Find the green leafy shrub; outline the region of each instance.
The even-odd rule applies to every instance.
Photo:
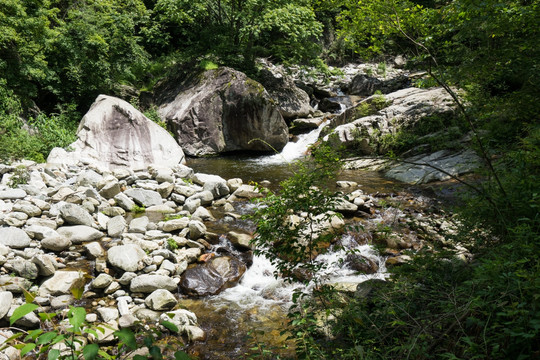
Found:
[[[113,330],[106,324],[89,324],[86,320],[86,310],[82,307],[70,307],[64,319],[56,313],[38,313],[43,325],[38,329],[29,331],[26,335],[22,332],[17,333],[6,340],[3,347],[11,345],[20,350],[20,357],[34,353],[38,358],[46,358],[52,360],[72,360],[84,358],[84,360],[113,359],[126,359],[131,358],[138,360],[163,359],[162,348],[156,345],[157,341],[165,335],[156,327],[147,328],[139,327],[135,332],[129,328],[125,328],[111,332],[117,344],[115,347],[107,347],[91,341],[99,338],[99,333],[103,334],[107,331]],[[29,313],[38,309],[38,305],[31,303],[26,303],[15,310],[10,318],[10,326]],[[175,360],[189,360],[190,358],[184,351],[178,350],[173,355]],[[178,328],[170,322],[164,321],[160,324],[172,332],[178,332]],[[145,346],[148,350],[148,355],[133,355],[133,352]],[[183,346],[179,342],[178,347]]]

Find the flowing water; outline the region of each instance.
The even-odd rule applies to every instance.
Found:
[[[297,289],[308,291],[299,284],[287,284],[281,279],[274,276],[275,268],[267,258],[255,256],[252,265],[246,272],[237,286],[227,289],[218,295],[201,299],[185,299],[181,304],[198,315],[199,323],[208,334],[207,341],[190,347],[190,351],[202,359],[221,359],[244,358],[251,347],[263,344],[267,347],[277,348],[282,356],[291,356],[292,347],[287,345],[285,336],[280,335],[280,331],[285,328],[287,310],[291,304],[292,292]],[[292,175],[294,169],[293,162],[305,156],[309,146],[317,140],[322,127],[311,132],[299,136],[296,142],[289,143],[280,154],[269,156],[232,156],[189,160],[188,165],[198,172],[220,175],[225,179],[241,178],[245,183],[251,181],[260,182],[264,180],[270,181],[272,190],[277,189],[280,182]],[[357,283],[372,278],[385,278],[385,259],[379,256],[371,246],[356,243],[352,237],[345,235],[341,240],[341,245],[375,261],[379,266],[379,271],[371,275],[360,275],[340,262],[346,255],[345,250],[338,250],[319,256],[316,260],[326,263],[325,280],[329,283]],[[401,187],[394,183],[386,180],[376,172],[343,171],[339,176],[339,180],[351,180],[357,182],[365,193],[398,191]],[[251,203],[234,204],[238,213],[248,213],[254,209]],[[226,239],[221,239],[220,243],[214,246],[214,251],[221,247],[230,252],[236,251]],[[253,231],[249,224],[235,225]]]

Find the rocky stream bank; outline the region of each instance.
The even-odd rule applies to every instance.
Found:
[[[65,312],[68,305],[84,305],[88,310],[87,322],[108,324],[107,331],[94,340],[101,344],[110,342],[113,329],[133,327],[138,321],[156,325],[164,316],[178,327],[185,342],[206,343],[208,332],[215,333],[215,329],[201,327],[198,315],[185,306],[186,300],[205,298],[235,286],[254,261],[250,243],[253,229],[239,217],[250,205],[249,200],[262,196],[258,189],[236,178],[226,180],[216,175],[197,173],[187,166],[151,167],[146,171],[132,171],[121,169],[107,171],[94,167],[60,167],[24,162],[1,167],[2,179],[0,193],[0,322],[4,339],[13,332],[6,324],[13,311],[25,302],[24,291],[36,295],[34,300],[40,307],[39,311]],[[364,274],[377,273],[380,266],[401,264],[409,258],[402,251],[426,246],[424,239],[443,238],[439,232],[452,228],[451,220],[434,208],[432,200],[408,194],[364,194],[354,182],[342,181],[337,184],[345,194],[338,210],[344,214],[348,223],[360,222],[365,227],[361,233],[347,233],[350,247],[368,244],[380,244],[384,249],[385,261],[379,265],[379,259],[360,256],[346,259],[345,268]],[[41,326],[37,313],[31,313],[13,324],[19,328],[31,329]],[[346,291],[353,291],[362,279],[335,283]],[[17,359],[15,348],[7,348],[2,354],[10,359]],[[73,291],[76,287],[84,289],[81,300],[74,298]],[[268,288],[264,297],[276,298]],[[290,299],[280,299],[285,305]]]
[[[86,319],[91,324],[106,324],[108,330],[89,341],[111,346],[114,329],[135,327],[140,324],[156,325],[165,320],[173,323],[180,332],[171,335],[201,359],[243,358],[249,348],[246,336],[254,326],[271,335],[262,341],[283,341],[276,334],[290,304],[291,288],[272,276],[274,270],[262,258],[254,256],[251,242],[256,228],[242,217],[256,206],[250,201],[264,196],[264,190],[249,184],[253,179],[275,191],[280,179],[264,182],[271,174],[265,164],[285,163],[304,156],[309,145],[319,141],[345,149],[353,149],[369,158],[347,162],[349,169],[377,169],[392,178],[414,185],[468,172],[479,164],[476,156],[461,146],[451,151],[432,151],[430,136],[409,152],[409,165],[372,158],[384,153],[385,140],[415,126],[426,118],[452,116],[454,110],[447,95],[438,88],[421,89],[410,86],[417,74],[390,68],[382,74],[373,74],[373,66],[358,65],[342,68],[342,74],[331,79],[306,76],[303,69],[286,69],[266,63],[259,83],[234,70],[223,68],[161,84],[146,101],[154,106],[169,131],[152,122],[127,101],[101,94],[81,121],[77,141],[67,149],[53,149],[45,165],[26,161],[0,166],[0,344],[14,332],[42,326],[37,312],[56,312],[65,316],[69,305],[84,306],[88,312]],[[437,244],[451,247],[443,235],[454,230],[453,217],[443,212],[435,200],[392,183],[383,190],[372,193],[364,190],[365,172],[348,169],[348,176],[330,181],[342,194],[336,211],[344,215],[324,225],[340,233],[335,244],[358,252],[353,257],[333,246],[319,260],[332,265],[326,280],[348,296],[363,296],[360,284],[369,279],[386,279],[386,266],[398,266],[408,261],[414,251]],[[250,170],[238,176],[230,162],[225,165],[228,176],[219,176],[223,171],[196,171],[187,165],[184,154],[200,156],[223,154],[233,151],[268,151],[271,147],[282,153],[250,160],[260,173]],[[25,302],[25,294],[31,294],[39,308],[9,326],[10,315]],[[11,346],[0,352],[0,359],[18,359],[18,350]],[[469,256],[465,248],[453,245],[464,261]],[[460,135],[459,144],[466,144],[470,139]],[[444,169],[445,174],[434,169],[431,165]]]

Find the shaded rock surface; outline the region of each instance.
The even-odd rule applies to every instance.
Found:
[[[273,151],[265,142],[275,149],[281,150],[288,142],[288,130],[284,120],[263,86],[242,73],[225,67],[214,70],[209,70],[199,75],[186,77],[180,83],[174,82],[165,85],[158,91],[157,100],[159,106],[158,113],[167,122],[186,153],[192,156],[201,156],[241,150],[262,151]],[[251,141],[258,138],[264,141]]]

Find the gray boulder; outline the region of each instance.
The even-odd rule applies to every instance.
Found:
[[[376,91],[380,91],[381,93],[386,94],[402,89],[408,86],[410,82],[410,80],[408,76],[402,74],[388,79],[381,79],[363,74],[357,74],[352,80],[348,87],[347,92],[352,95],[369,96],[373,95]]]
[[[455,110],[451,97],[441,88],[426,89],[408,88],[386,95],[383,99],[376,95],[367,99],[355,107],[350,108],[340,115],[333,118],[321,132],[321,137],[332,146],[350,148],[352,147],[364,154],[369,155],[376,153],[384,153],[384,144],[382,140],[385,136],[396,133],[403,129],[413,127],[425,117],[436,115],[441,116],[451,116]],[[362,107],[369,103],[385,101],[384,107],[373,115],[363,116]]]
[[[310,105],[310,96],[304,91],[295,85],[293,78],[282,72],[273,72],[267,69],[262,69],[259,73],[259,79],[272,98],[277,102],[277,105],[282,116],[286,119],[290,119],[302,117],[306,117],[315,110]]]
[[[174,296],[170,291],[163,289],[158,289],[151,293],[145,300],[145,305],[150,309],[158,311],[163,311],[172,309],[178,302]]]
[[[147,274],[138,276],[132,280],[130,284],[130,288],[131,292],[151,293],[159,289],[164,289],[170,291],[176,291],[177,285],[175,281],[171,278],[167,276],[161,275],[152,275]]]
[[[97,240],[103,237],[103,233],[98,230],[88,226],[82,225],[77,225],[73,226],[64,226],[57,229],[58,234],[70,240],[74,244],[78,244],[92,241]]]
[[[151,164],[158,164],[171,167],[185,161],[183,151],[166,130],[150,120],[128,103],[120,99],[104,95],[99,95],[87,114],[82,119],[77,132],[78,140],[69,146],[75,150],[68,152],[60,148],[53,149],[47,160],[48,163],[71,165],[76,165],[79,160],[112,169],[120,167],[130,168],[135,170],[145,169]]]
[[[442,150],[431,154],[422,154],[406,159],[406,163],[393,164],[385,173],[386,177],[411,184],[422,184],[434,181],[440,181],[449,180],[453,176],[457,176],[471,172],[481,166],[481,158],[472,150],[465,150],[456,153],[448,150]],[[444,170],[443,172],[436,169]]]
[[[7,314],[11,307],[11,306],[13,299],[13,295],[11,292],[7,291],[0,291],[0,320]]]
[[[144,267],[142,260],[146,257],[146,253],[137,245],[133,244],[128,244],[126,245],[116,246],[109,249],[108,252],[108,260],[110,264],[124,271],[130,272],[134,272],[140,270]]]
[[[72,244],[71,240],[67,237],[65,236],[57,235],[55,236],[48,236],[41,240],[41,244],[42,248],[53,251],[61,251],[65,250],[71,246]],[[68,232],[66,233],[70,233],[72,232]]]
[[[157,205],[161,205],[163,203],[161,195],[157,192],[152,190],[148,190],[133,188],[134,189],[129,189],[124,192],[124,194],[133,199],[134,202],[141,206],[148,207]]]
[[[24,190],[20,189],[6,189],[8,190],[4,190],[0,191],[0,200],[13,200],[26,198],[27,194]]]
[[[91,215],[81,206],[74,204],[70,203],[66,203],[61,205],[59,209],[61,215],[64,220],[67,224],[75,225],[79,225],[92,226],[94,221]]]
[[[25,231],[15,227],[5,227],[0,229],[0,243],[14,249],[20,249],[28,247],[30,244],[31,240]]]
[[[52,277],[48,279],[40,286],[39,291],[40,296],[54,295],[52,296],[63,295],[67,295],[71,294],[71,289],[79,287],[83,287],[85,283],[85,278],[83,273],[79,271],[57,271]]]
[[[272,151],[272,148],[280,150],[288,143],[288,131],[286,123],[263,86],[242,73],[227,67],[222,67],[218,69],[205,71],[201,74],[194,74],[183,79],[164,84],[158,92],[157,101],[159,105],[158,113],[171,127],[178,141],[188,156],[202,156],[242,150],[261,151]],[[264,141],[251,141],[254,139],[261,139]]]

